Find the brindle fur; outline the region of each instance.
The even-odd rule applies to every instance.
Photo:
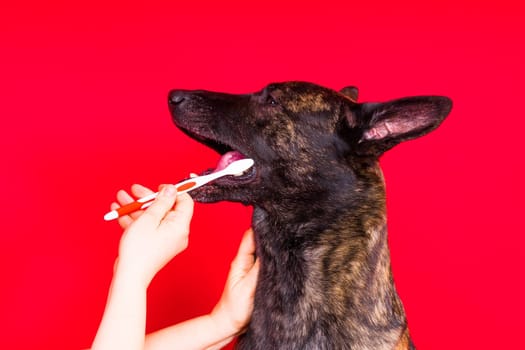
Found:
[[[387,234],[384,182],[378,159],[382,153],[400,142],[423,135],[437,127],[450,111],[451,101],[444,97],[431,96],[406,98],[383,103],[357,103],[357,89],[349,86],[339,92],[309,83],[289,82],[270,85],[258,93],[242,95],[176,90],[170,93],[170,106],[175,124],[191,136],[222,153],[234,149],[255,160],[254,173],[238,178],[224,178],[193,192],[194,199],[203,202],[227,200],[253,205],[253,224],[256,240],[256,252],[261,264],[252,319],[247,331],[238,340],[237,349],[263,350],[276,349],[307,349],[397,350],[414,348],[410,339],[404,309],[395,288],[391,271]]]

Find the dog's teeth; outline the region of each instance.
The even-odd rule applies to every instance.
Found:
[[[189,176],[190,178],[194,178],[198,177],[198,175],[194,173],[190,173]]]

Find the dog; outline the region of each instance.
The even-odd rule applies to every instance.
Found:
[[[252,223],[255,234],[256,253],[261,263],[251,321],[245,333],[238,338],[236,348],[243,350],[297,349],[312,350],[336,349],[369,350],[415,349],[410,337],[404,308],[395,288],[391,271],[387,232],[384,180],[378,159],[386,151],[401,142],[424,135],[438,127],[450,112],[452,105],[450,98],[439,96],[408,97],[381,103],[357,103],[358,89],[350,86],[338,91],[305,82],[272,83],[257,93],[237,95],[205,91],[171,90],[168,101],[174,124],[191,137],[222,154],[216,171],[237,159],[252,158],[256,164],[242,175],[225,177],[192,192],[193,199],[201,202],[234,201],[254,206]]]

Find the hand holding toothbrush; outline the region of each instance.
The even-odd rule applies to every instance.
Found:
[[[146,298],[146,288],[157,271],[179,252],[185,249],[188,243],[189,225],[193,211],[193,201],[187,194],[177,195],[174,185],[165,185],[158,194],[157,198],[147,210],[119,217],[119,223],[125,231],[120,243],[119,254],[105,312],[92,347],[96,350],[113,349],[172,348],[201,348],[218,349],[226,344],[244,329],[250,319],[259,265],[255,258],[255,245],[252,231],[248,230],[243,237],[237,255],[231,265],[230,273],[221,298],[211,313],[160,330],[145,336]],[[135,198],[123,191],[118,191],[117,202],[110,206],[114,210],[133,202]],[[133,185],[132,192],[135,197],[143,197],[152,194],[150,190],[139,185]]]

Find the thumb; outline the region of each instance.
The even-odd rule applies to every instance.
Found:
[[[244,234],[240,243],[237,254],[233,261],[231,265],[231,269],[234,274],[238,274],[243,276],[253,267],[255,260],[255,247],[254,234],[253,229],[248,229]]]
[[[174,185],[169,184],[164,186],[159,193],[157,197],[153,203],[150,207],[146,209],[144,213],[139,219],[145,218],[149,218],[158,224],[159,224],[166,214],[166,213],[170,211],[174,204],[176,199],[177,191]]]
[[[193,215],[194,203],[191,197],[187,194],[182,194],[177,197],[175,209],[170,211],[165,215],[163,220],[161,224],[162,225],[162,229],[168,232],[175,230],[189,232],[189,228],[192,216]]]

